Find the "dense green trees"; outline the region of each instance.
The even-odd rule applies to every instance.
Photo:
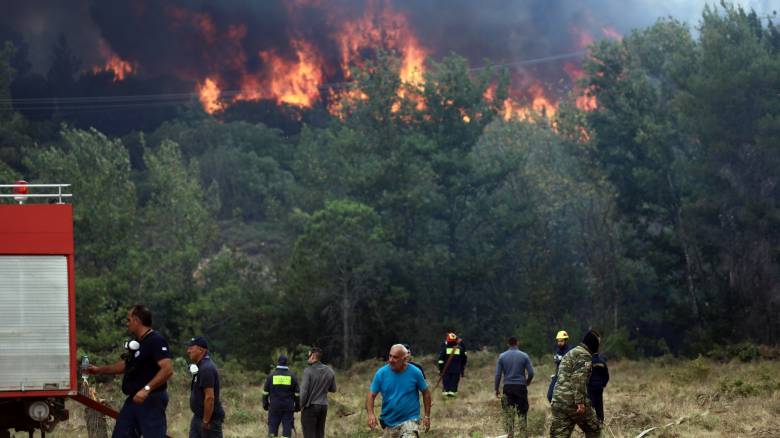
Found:
[[[763,17],[727,5],[705,9],[697,33],[672,19],[592,47],[581,86],[598,100],[597,109],[585,113],[564,101],[554,119],[502,120],[500,105],[506,95],[506,74],[495,70],[471,71],[463,59],[453,55],[431,65],[421,86],[400,83],[398,59],[383,52],[354,74],[353,89],[338,116],[289,136],[260,124],[214,119],[193,111],[152,131],[114,140],[96,131],[63,127],[57,141],[33,147],[29,124],[7,105],[11,46],[0,52],[0,177],[74,183],[80,345],[91,351],[110,349],[124,333],[119,322],[127,306],[138,300],[150,304],[157,317],[156,325],[175,341],[200,333],[210,337],[216,351],[258,368],[276,349],[314,343],[328,348],[343,364],[383,352],[388,344],[404,340],[431,352],[446,329],[458,330],[472,345],[495,345],[512,332],[535,354],[548,349],[552,335],[563,326],[576,335],[590,326],[602,329],[613,354],[695,353],[708,350],[713,342],[751,341],[773,343],[780,334],[780,301],[778,179],[780,164],[780,31]],[[72,60],[61,43],[56,76],[63,80]]]
[[[689,330],[689,341],[715,338],[737,340],[746,338],[770,342],[778,332],[777,322],[765,318],[777,311],[778,299],[774,284],[777,279],[777,239],[775,222],[778,145],[779,83],[777,29],[771,22],[765,24],[754,14],[724,4],[723,10],[704,9],[698,42],[693,40],[684,24],[664,20],[651,28],[635,32],[620,43],[601,42],[588,66],[587,84],[599,100],[599,109],[587,115],[595,136],[592,158],[617,190],[621,219],[634,235],[627,242],[630,258],[654,270],[657,281],[650,291],[654,302],[666,309],[667,315],[658,315],[672,331]]]

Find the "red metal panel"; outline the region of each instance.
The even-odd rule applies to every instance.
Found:
[[[73,254],[73,233],[72,206],[68,204],[45,204],[15,205],[0,205],[0,254],[15,254],[19,255],[48,254],[69,255]]]

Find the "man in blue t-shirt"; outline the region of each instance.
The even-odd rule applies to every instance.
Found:
[[[431,396],[426,382],[419,369],[408,364],[407,349],[401,344],[392,345],[389,353],[388,364],[379,369],[374,376],[366,401],[366,406],[369,428],[374,429],[379,423],[385,429],[383,437],[388,438],[408,438],[417,437],[420,421],[425,432],[429,431],[430,425]],[[381,414],[378,421],[374,411],[374,403],[376,395],[382,393],[382,403]],[[419,392],[423,392],[424,416],[420,419]]]
[[[91,365],[85,370],[89,374],[123,374],[122,391],[127,397],[118,415],[112,438],[134,438],[140,436],[147,438],[165,438],[167,430],[166,408],[168,403],[167,382],[173,374],[173,364],[167,342],[162,335],[152,329],[152,314],[146,306],[139,304],[130,309],[127,316],[127,330],[134,338],[126,344],[126,350],[121,360],[113,364],[98,367]]]

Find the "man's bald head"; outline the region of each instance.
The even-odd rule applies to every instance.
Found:
[[[401,344],[394,344],[390,349],[388,360],[389,365],[394,372],[401,372],[405,370],[408,364],[408,350]]]

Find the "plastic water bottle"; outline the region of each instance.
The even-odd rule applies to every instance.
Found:
[[[86,371],[89,366],[89,360],[87,355],[83,355],[81,361],[81,369],[82,379],[86,381],[87,379],[87,375]]]

